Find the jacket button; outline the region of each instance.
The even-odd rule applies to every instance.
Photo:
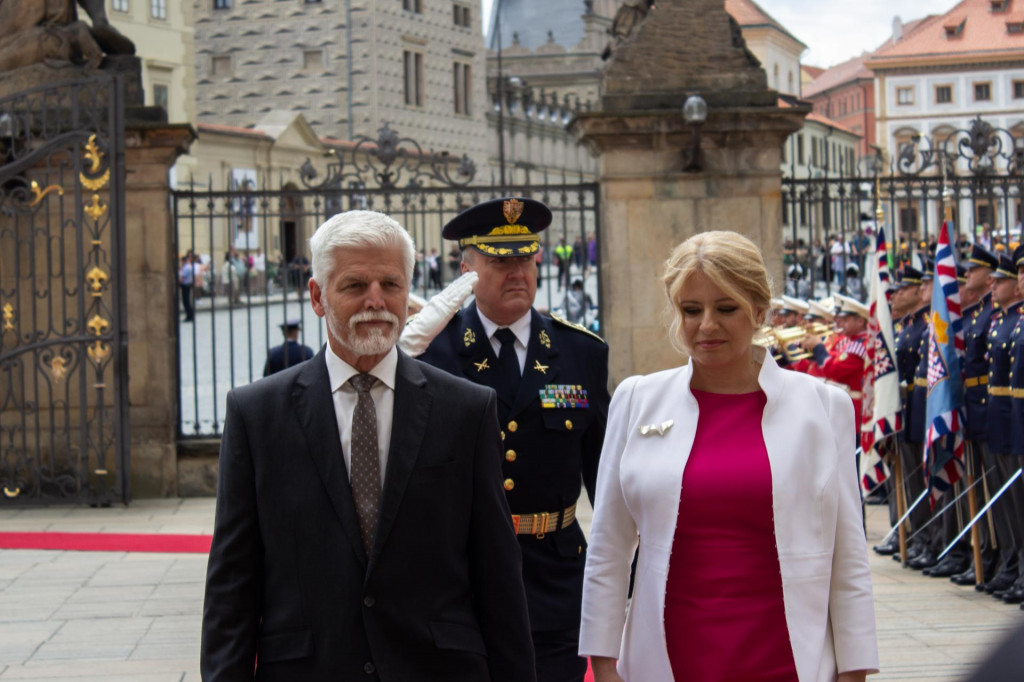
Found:
[[[373,596],[368,595],[364,597],[363,602],[364,606],[371,608],[375,605],[375,600]]]
[[[366,674],[370,675],[374,674],[376,670],[375,665],[371,662],[366,662],[363,669]]]
[[[503,486],[506,491],[510,491],[514,489],[515,483],[513,479],[509,478],[505,480]]]
[[[502,429],[501,434],[501,440],[504,441],[506,437],[506,435],[504,431]]]
[[[572,430],[573,428],[573,423],[571,420],[567,419],[565,422],[565,426],[567,430]]]
[[[517,432],[518,426],[518,425],[516,421],[510,421],[507,426],[508,430],[509,431],[513,433]]]
[[[514,450],[510,449],[510,450],[506,451],[505,456],[506,461],[511,462],[515,462],[517,458],[517,454]]]

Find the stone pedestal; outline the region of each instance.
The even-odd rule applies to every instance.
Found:
[[[782,287],[781,150],[786,137],[800,128],[810,108],[778,107],[776,92],[767,89],[765,74],[745,47],[735,24],[724,11],[724,0],[661,0],[628,42],[618,45],[604,75],[602,111],[580,115],[570,124],[577,137],[599,155],[602,192],[601,231],[601,296],[605,333],[611,349],[610,374],[615,384],[630,375],[649,373],[683,363],[667,340],[667,299],[660,279],[664,263],[673,247],[695,233],[711,230],[735,230],[760,245],[777,290]],[[708,120],[701,126],[699,141],[703,166],[699,172],[685,172],[694,130],[682,117],[682,104],[690,94],[700,94],[708,101]]]
[[[177,272],[170,211],[168,171],[178,157],[186,152],[197,135],[189,125],[146,124],[128,121],[126,133],[126,266],[127,326],[129,342],[129,400],[132,495],[136,498],[172,496],[177,494],[176,418],[178,394],[176,334]]]

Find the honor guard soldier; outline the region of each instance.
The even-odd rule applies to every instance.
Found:
[[[537,278],[538,233],[548,227],[553,215],[543,203],[525,198],[508,198],[484,202],[464,211],[443,228],[444,238],[457,241],[462,252],[462,272],[476,271],[475,302],[458,312],[418,359],[497,391],[504,454],[504,485],[523,556],[523,570],[536,655],[538,682],[582,682],[588,665],[577,655],[586,542],[575,516],[582,481],[592,502],[610,398],[608,391],[608,348],[603,340],[579,325],[539,314],[533,307]]]
[[[1002,457],[1011,465],[1006,469],[1011,475],[1021,465],[1024,454],[1024,426],[1020,423],[1024,415],[1024,303],[1019,302],[1010,308],[1016,307],[1018,311],[1017,318],[1010,340],[1010,365],[1009,384],[1011,392],[1010,401],[1011,407],[1008,457]],[[1016,540],[1018,544],[1018,576],[1014,584],[1002,595],[1003,601],[1014,604],[1024,602],[1024,535],[1021,531],[1024,527],[1024,484],[1017,482],[1009,488],[1005,494],[1010,496],[1013,510],[1013,528],[1017,530]],[[1019,286],[1024,280],[1024,247],[1018,245],[1013,252],[1012,260],[1017,276],[1019,298],[1024,292]]]
[[[808,334],[802,341],[803,347],[813,353],[814,362],[806,372],[811,375],[821,378],[845,391],[853,400],[857,421],[858,444],[862,415],[863,385],[867,362],[867,325],[870,315],[868,307],[853,298],[835,294],[836,308],[835,319],[843,334],[831,349],[827,349],[823,338]]]
[[[994,310],[990,291],[991,275],[998,266],[998,258],[976,243],[965,263],[965,280],[961,287],[961,300],[963,305],[965,297],[979,298],[976,302],[964,305],[963,312],[965,348],[962,364],[964,378],[965,428],[964,434],[969,443],[968,450],[977,465],[974,470],[980,474],[993,467],[987,444],[986,426],[988,373],[987,342],[990,319]],[[1000,561],[1005,564],[1011,561],[1012,550],[1008,529],[996,526],[997,537],[1008,539],[999,542]],[[972,561],[966,570],[950,578],[959,585],[972,585],[976,583],[975,569]],[[993,469],[987,480],[990,491],[998,490],[996,473]],[[982,544],[987,547],[986,555],[990,554],[992,537]],[[987,535],[988,524],[982,523],[983,534]],[[931,575],[939,577],[938,571],[932,570]],[[986,568],[986,578],[993,577]]]
[[[900,445],[904,481],[907,491],[908,504],[918,498],[925,488],[923,472],[923,443],[925,435],[925,424],[924,403],[916,395],[919,390],[923,396],[927,389],[918,387],[916,379],[922,359],[922,348],[926,351],[927,319],[930,308],[931,279],[919,270],[908,265],[903,268],[900,288],[894,297],[898,296],[900,308],[907,311],[896,339],[897,365],[901,386],[905,386],[903,405],[903,428]],[[934,563],[935,553],[919,536],[908,549],[908,564],[923,556],[929,563]],[[929,515],[926,503],[920,503],[910,517],[911,531],[916,532],[927,522]]]
[[[1020,457],[1013,455],[1017,447],[1013,437],[1014,432],[1011,376],[1013,334],[1021,314],[1021,295],[1018,285],[1016,268],[1010,257],[1001,254],[998,267],[992,275],[992,300],[996,308],[992,314],[987,338],[988,371],[986,429],[988,448],[998,472],[997,484],[1001,486],[1006,483],[1020,465]],[[997,530],[1002,526],[1009,529],[1010,538],[997,537],[1000,543],[1007,542],[1013,548],[1010,563],[1004,563],[996,575],[979,588],[1001,599],[1013,587],[1020,574],[1019,555],[1024,544],[1022,537],[1023,528],[1017,520],[1016,503],[1013,493],[1014,485],[992,507],[997,518],[1002,515]]]

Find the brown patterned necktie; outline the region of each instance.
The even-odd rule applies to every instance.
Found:
[[[376,529],[381,493],[380,468],[376,412],[370,390],[377,380],[374,376],[365,373],[352,376],[349,381],[356,390],[358,395],[356,406],[353,412],[351,440],[351,488],[357,512],[364,547],[368,556],[371,552]]]

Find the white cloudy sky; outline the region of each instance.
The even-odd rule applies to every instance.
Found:
[[[801,60],[805,64],[827,67],[842,62],[867,50],[872,50],[890,36],[893,16],[898,16],[907,21],[930,14],[944,13],[957,4],[959,0],[754,0],[809,48]],[[495,0],[482,0],[485,29],[491,6]]]

